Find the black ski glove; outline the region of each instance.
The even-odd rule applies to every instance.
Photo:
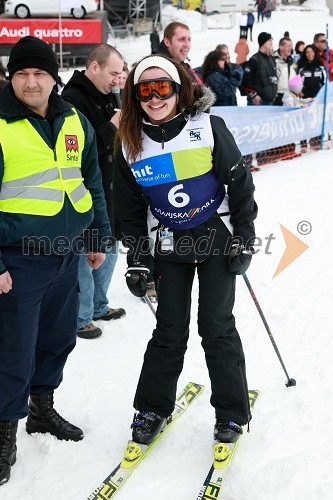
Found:
[[[145,296],[147,289],[147,277],[149,273],[149,268],[139,262],[134,262],[132,266],[127,268],[127,271],[125,275],[126,279],[126,283],[131,293],[137,297],[141,297]]]
[[[250,265],[253,253],[254,253],[254,248],[250,246],[246,247],[246,246],[242,244],[234,243],[231,247],[229,252],[228,263],[228,268],[230,272],[239,275],[245,273]]]

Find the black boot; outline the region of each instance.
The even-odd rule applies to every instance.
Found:
[[[152,412],[148,412],[139,412],[134,415],[133,422],[131,426],[132,430],[132,439],[136,442],[142,444],[149,445],[157,434],[165,427],[167,423],[167,419],[160,416]]]
[[[243,432],[241,426],[231,421],[222,420],[217,418],[214,429],[214,441],[221,443],[233,443],[237,441],[239,437]]]
[[[18,420],[0,420],[0,486],[8,481],[10,477],[11,467],[16,461],[16,453],[17,449],[16,444],[16,436],[18,424]]]
[[[26,429],[29,434],[37,432],[42,433],[49,433],[55,436],[60,440],[67,440],[78,441],[84,438],[83,431],[79,428],[73,425],[60,416],[53,407],[53,392],[39,395],[34,394],[30,394],[28,418],[26,424]]]

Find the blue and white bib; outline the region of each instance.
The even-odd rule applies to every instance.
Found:
[[[206,221],[215,213],[222,202],[225,195],[225,188],[218,179],[214,171],[212,161],[212,153],[214,145],[214,140],[210,122],[209,115],[203,113],[189,120],[178,136],[163,144],[165,149],[161,149],[161,143],[155,142],[144,133],[143,146],[143,151],[138,159],[129,165],[137,183],[142,187],[144,196],[149,200],[151,214],[164,226],[175,229],[192,228]]]

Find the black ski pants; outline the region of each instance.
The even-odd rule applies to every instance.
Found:
[[[240,338],[235,326],[235,320],[232,312],[235,295],[235,276],[226,269],[227,257],[221,253],[199,263],[175,263],[156,261],[156,271],[158,291],[157,323],[152,338],[148,344],[133,406],[140,411],[151,411],[166,418],[173,412],[175,402],[177,382],[182,369],[189,333],[192,286],[196,270],[198,275],[199,286],[198,329],[201,338],[211,382],[211,404],[215,408],[216,418],[231,420],[241,425],[248,423],[250,415],[248,402],[244,355]]]

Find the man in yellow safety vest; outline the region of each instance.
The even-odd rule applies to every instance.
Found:
[[[9,481],[11,466],[16,462],[16,437],[18,420],[28,415],[26,429],[29,434],[36,432],[49,433],[60,439],[78,441],[83,438],[83,431],[60,416],[53,407],[53,393],[62,381],[63,369],[69,354],[75,346],[78,297],[78,258],[85,245],[88,249],[88,262],[95,270],[104,261],[106,249],[109,245],[110,229],[100,171],[94,130],[82,114],[52,91],[59,72],[56,57],[49,44],[37,38],[28,36],[19,40],[11,52],[8,64],[9,82],[0,95],[0,484]]]

